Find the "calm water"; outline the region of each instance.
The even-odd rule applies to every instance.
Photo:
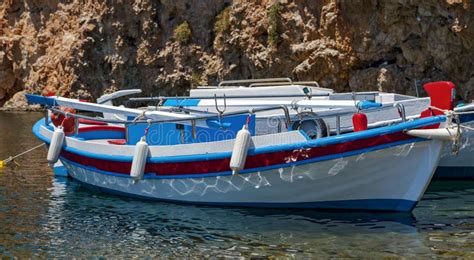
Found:
[[[256,257],[261,256],[286,257],[382,257],[405,256],[409,257],[450,256],[474,257],[474,181],[457,182],[439,181],[432,184],[423,199],[412,214],[336,212],[319,212],[307,210],[274,210],[207,207],[140,201],[91,192],[75,183],[62,178],[54,178],[51,171],[45,163],[46,149],[42,148],[18,160],[19,165],[0,170],[0,255],[21,257],[76,256],[179,256]],[[31,126],[40,117],[41,113],[0,113],[0,159],[19,152],[40,143],[31,133]]]

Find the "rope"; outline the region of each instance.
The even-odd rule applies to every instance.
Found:
[[[147,110],[143,111],[131,121],[133,122],[131,123],[135,124],[139,119],[144,118],[145,118],[145,115],[146,111]]]
[[[474,131],[474,128],[463,125],[458,125],[461,127],[469,130]]]
[[[145,141],[146,141],[147,136],[149,131],[150,126],[151,128],[152,122],[151,124],[152,120],[150,119],[147,120],[148,125],[145,129],[144,131],[144,135],[142,136],[142,140]]]
[[[14,156],[11,156],[4,160],[0,161],[0,168],[3,168],[7,163],[11,162],[15,159],[34,150],[46,144],[44,143],[42,143],[21,153]]]
[[[150,125],[151,127],[151,121],[149,118],[147,121],[148,125],[145,129],[144,133],[144,137],[146,138],[149,131]]]
[[[442,112],[450,119],[450,123],[452,123],[452,119],[456,116],[458,122],[459,122],[459,115],[463,115],[474,114],[474,111],[458,112],[457,112],[453,110],[449,110],[441,109],[437,107],[433,106],[429,106],[430,109],[436,110]],[[465,127],[467,129],[472,130],[472,128],[463,126],[461,127]],[[458,126],[461,126],[459,123],[458,124]]]
[[[474,114],[474,111],[457,112],[452,110],[448,110],[442,109],[439,108],[434,106],[431,106],[428,108],[442,112],[447,116],[449,124],[452,125],[453,123],[456,124],[457,128],[455,139],[454,139],[451,151],[454,155],[458,154],[460,149],[461,135],[462,135],[461,128],[463,128],[469,130],[474,131],[474,128],[468,126],[462,125],[461,125],[459,117],[459,115],[465,115]],[[457,120],[454,122],[453,118]]]
[[[465,115],[470,114],[474,114],[474,111],[458,112],[457,112],[453,110],[449,110],[441,109],[437,107],[433,106],[429,106],[430,109],[433,109],[444,113],[448,115],[448,114]]]

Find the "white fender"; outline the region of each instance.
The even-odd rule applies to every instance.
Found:
[[[50,144],[47,155],[47,160],[50,166],[52,166],[58,161],[59,155],[62,149],[63,141],[64,143],[65,134],[63,129],[61,125],[59,127],[55,129],[52,135]]]
[[[439,140],[448,141],[453,141],[456,139],[458,132],[458,127],[456,126],[452,126],[452,127],[433,129],[421,129],[407,130],[405,133],[409,135],[422,138]],[[462,133],[461,129],[459,129],[460,133]]]
[[[147,143],[146,142],[144,137],[142,137],[140,141],[136,144],[130,173],[131,177],[135,180],[139,180],[143,178],[145,168],[147,159],[149,152],[149,148]]]
[[[233,174],[237,173],[244,168],[247,156],[248,151],[250,146],[251,139],[251,135],[249,131],[248,130],[247,125],[244,125],[243,127],[237,134],[233,148],[233,149],[230,162],[230,167],[232,171]]]

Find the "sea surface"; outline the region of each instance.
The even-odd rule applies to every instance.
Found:
[[[361,257],[365,258],[398,257],[411,257],[415,258],[444,256],[474,258],[474,181],[434,181],[413,213],[393,213],[301,210],[279,210],[211,207],[140,201],[90,191],[65,178],[55,177],[45,161],[47,149],[43,147],[18,159],[15,164],[0,170],[0,256],[24,258],[36,257],[148,257],[184,256],[193,257],[293,257],[299,258],[316,257]],[[0,112],[0,159],[19,153],[40,143],[31,132],[31,127],[42,113],[12,113]]]

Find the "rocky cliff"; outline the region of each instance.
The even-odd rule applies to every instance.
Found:
[[[263,0],[259,1],[227,0],[120,0],[110,1],[84,0],[4,0],[0,5],[0,106],[21,107],[24,92],[61,95],[94,99],[104,92],[125,88],[142,88],[146,94],[185,94],[190,87],[199,84],[214,84],[220,80],[269,77],[289,77],[299,80],[317,80],[321,86],[341,91],[379,90],[411,94],[415,93],[415,85],[434,80],[451,80],[458,85],[460,94],[466,99],[472,99],[470,91],[474,89],[474,4],[467,0],[401,0],[393,1],[371,0]]]

